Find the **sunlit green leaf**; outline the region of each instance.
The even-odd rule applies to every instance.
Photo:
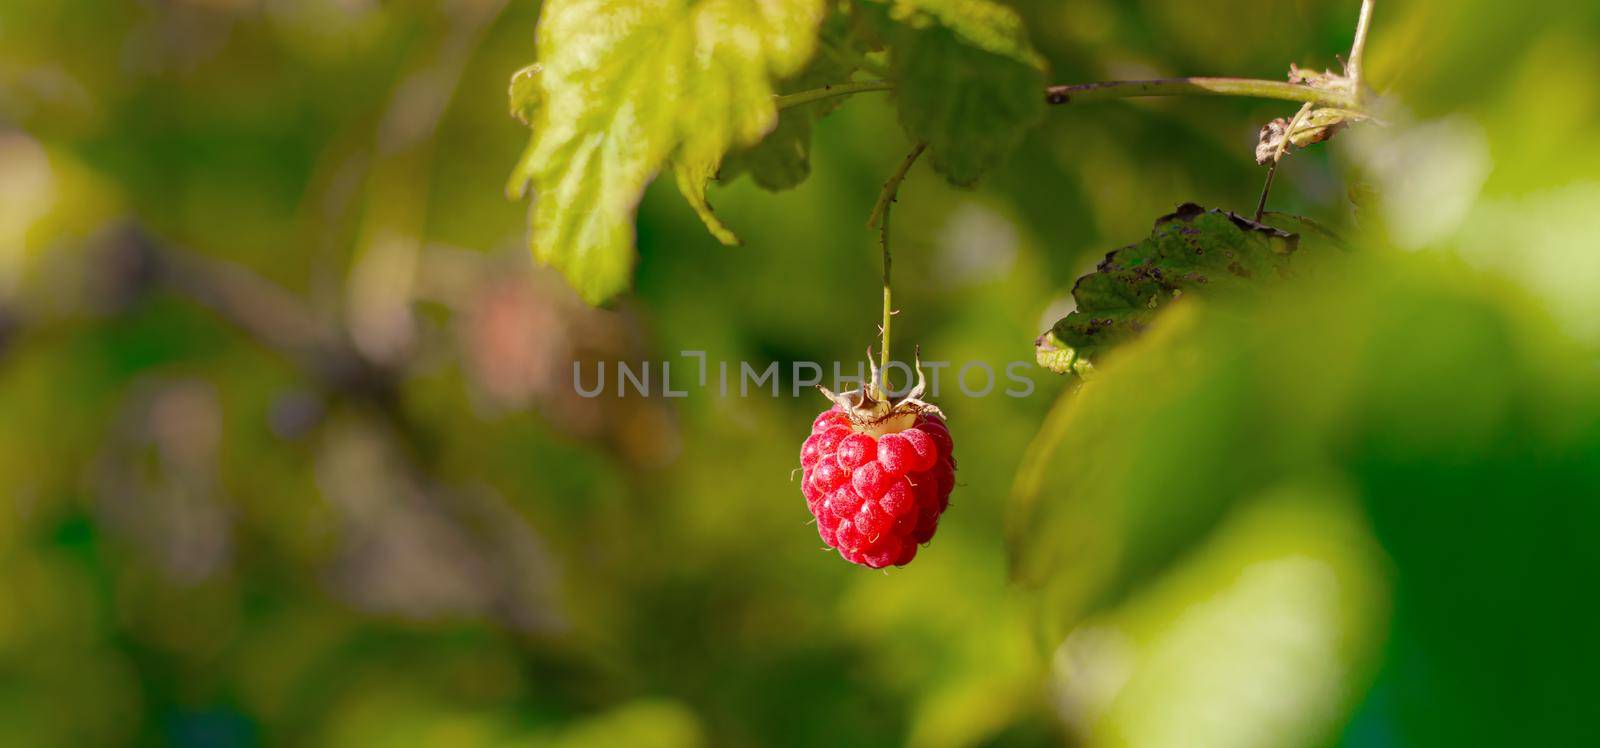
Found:
[[[729,181],[747,172],[760,187],[774,191],[791,189],[809,177],[812,128],[814,123],[843,104],[844,97],[831,97],[784,109],[780,114],[777,126],[758,143],[750,147],[729,153],[717,178]],[[849,16],[833,12],[822,24],[818,52],[803,72],[779,84],[779,93],[792,93],[811,90],[847,81],[863,62],[865,52]]]
[[[708,231],[723,244],[731,246],[741,244],[740,239],[718,218],[709,202],[706,192],[709,183],[715,176],[716,162],[701,161],[697,162],[680,161],[673,164],[675,179],[681,193],[692,208],[701,219]]]
[[[712,232],[725,243],[734,237],[711,213],[704,194],[704,179],[715,172],[728,149],[755,143],[776,124],[773,80],[796,74],[811,56],[823,10],[822,0],[779,0],[754,4],[737,0],[600,2],[596,0],[553,0],[543,6],[538,35],[538,94],[524,93],[514,107],[519,111],[532,110],[533,137],[513,177],[513,194],[530,185],[534,193],[529,237],[535,259],[560,269],[588,302],[599,303],[626,287],[633,262],[634,213],[645,186],[670,160],[678,174],[680,187]]]
[[[540,103],[540,65],[534,64],[524,67],[513,74],[509,87],[510,115],[525,125],[531,125],[537,116]]]

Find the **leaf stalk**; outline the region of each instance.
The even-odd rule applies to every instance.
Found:
[[[1349,79],[1354,93],[1358,100],[1362,95],[1364,82],[1363,77],[1364,53],[1373,10],[1374,0],[1363,0],[1358,18],[1358,23],[1348,61],[1346,65],[1346,75]]]
[[[779,110],[798,106],[833,97],[873,91],[886,91],[891,89],[891,84],[884,80],[872,80],[870,81],[843,82],[774,97]]]
[[[896,170],[885,183],[868,221],[868,228],[878,228],[882,260],[883,316],[882,314],[879,369],[880,375],[874,379],[878,384],[873,396],[880,400],[885,399],[887,368],[890,360],[891,326],[893,312],[892,305],[891,277],[892,255],[890,247],[890,215],[892,204],[896,201],[899,188],[911,168],[926,148],[926,142],[917,142]]]
[[[1112,81],[1081,84],[1051,86],[1047,90],[1047,102],[1057,105],[1079,102],[1127,98],[1177,96],[1230,96],[1294,101],[1357,110],[1359,105],[1351,93],[1283,81],[1227,77],[1181,77],[1160,79]]]
[[[1051,86],[1046,89],[1046,100],[1051,104],[1060,105],[1069,103],[1131,98],[1181,96],[1227,96],[1292,101],[1348,109],[1365,114],[1355,93],[1275,80],[1224,77],[1181,77],[1160,79],[1107,81],[1090,83]],[[892,85],[884,80],[841,83],[774,97],[779,110],[834,97],[866,92],[891,90]]]

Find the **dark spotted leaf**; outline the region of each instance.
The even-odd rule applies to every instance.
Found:
[[[1080,277],[1072,290],[1077,307],[1036,341],[1038,363],[1059,373],[1085,374],[1104,351],[1139,334],[1164,305],[1187,293],[1212,293],[1251,288],[1259,283],[1288,275],[1291,255],[1300,241],[1297,235],[1245,219],[1233,213],[1186,204],[1157,220],[1150,238],[1107,254],[1093,273]]]

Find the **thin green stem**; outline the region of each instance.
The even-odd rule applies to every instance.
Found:
[[[1287,126],[1277,147],[1272,157],[1267,176],[1255,213],[1254,220],[1259,223],[1263,217],[1277,168],[1283,157],[1286,153],[1294,133],[1312,110],[1314,104],[1307,102],[1297,112]]]
[[[918,142],[911,150],[896,170],[884,184],[877,200],[869,216],[867,224],[867,228],[880,228],[886,224],[891,203],[896,201],[899,187],[916,161],[926,148],[926,143]]]
[[[1360,98],[1363,88],[1363,61],[1365,48],[1373,10],[1374,0],[1363,0],[1358,19],[1358,24],[1351,50],[1349,59],[1346,65],[1346,75],[1350,81],[1356,97]]]
[[[1278,167],[1278,161],[1274,160],[1268,166],[1268,170],[1262,190],[1254,216],[1254,221],[1260,223],[1265,215],[1268,198],[1273,185],[1276,171]]]
[[[1273,157],[1274,163],[1279,162],[1287,152],[1295,133],[1311,112],[1313,107],[1310,102],[1301,107],[1290,121],[1285,131],[1282,139],[1279,143]]]
[[[1046,89],[1047,101],[1052,104],[1061,104],[1129,98],[1179,96],[1231,96],[1307,102],[1365,113],[1353,93],[1273,80],[1220,77],[1184,77],[1163,79],[1114,81],[1052,86]],[[832,97],[865,92],[891,90],[891,83],[882,80],[841,83],[775,97],[779,110]]]
[[[1047,101],[1052,104],[1144,97],[1183,96],[1231,96],[1261,98],[1301,102],[1358,110],[1358,104],[1350,93],[1317,88],[1306,85],[1273,80],[1221,77],[1183,77],[1179,78],[1099,82],[1095,83],[1051,86],[1047,91]]]
[[[873,81],[844,82],[775,97],[778,109],[784,109],[805,104],[832,97],[872,91],[886,91],[891,89],[889,82],[882,80],[871,80]]]
[[[890,215],[892,204],[896,201],[899,188],[911,168],[926,148],[926,143],[920,142],[915,145],[896,170],[885,183],[868,221],[868,226],[878,228],[882,259],[883,312],[881,331],[878,391],[872,393],[875,399],[885,400],[887,369],[890,359],[892,308],[891,275],[892,256],[890,248]]]

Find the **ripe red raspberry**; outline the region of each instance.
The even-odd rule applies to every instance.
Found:
[[[955,464],[950,433],[938,409],[917,399],[921,385],[896,405],[871,398],[875,386],[838,395],[822,390],[837,404],[817,417],[801,451],[802,489],[822,540],[849,562],[874,568],[907,565],[916,555],[919,544],[929,542],[947,505],[954,483]]]

